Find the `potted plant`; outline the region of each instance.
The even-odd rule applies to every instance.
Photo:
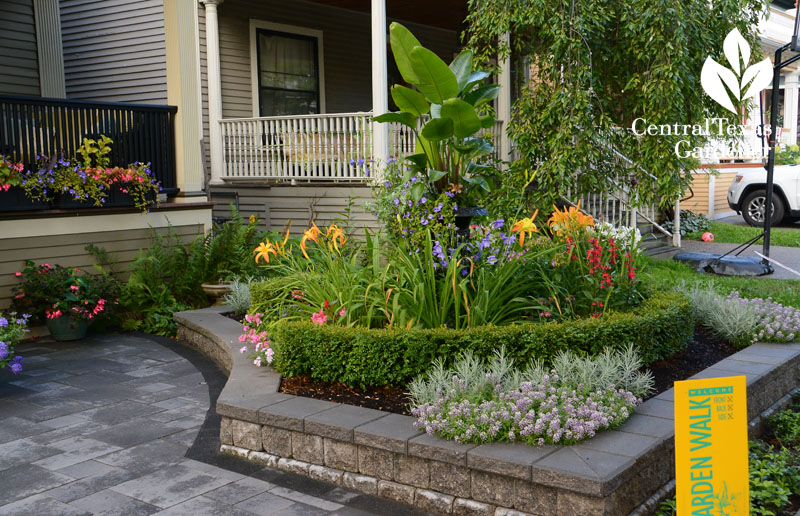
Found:
[[[452,195],[457,208],[457,226],[467,228],[471,217],[489,214],[484,209],[476,206],[481,196],[494,189],[499,172],[490,162],[489,157],[494,150],[492,143],[478,135],[481,131],[493,127],[496,118],[489,112],[489,103],[498,96],[500,85],[483,83],[491,75],[485,71],[472,71],[472,51],[462,51],[449,66],[431,51],[422,46],[409,30],[395,21],[389,28],[392,51],[399,70],[405,81],[417,89],[412,89],[402,85],[394,85],[391,89],[392,98],[401,111],[383,114],[373,119],[378,122],[403,124],[415,134],[417,153],[408,157],[402,162],[405,172],[404,183],[416,178],[410,189],[413,201],[417,202],[425,196],[435,198],[447,191]]]
[[[75,340],[83,337],[93,321],[107,312],[110,297],[116,298],[116,293],[98,277],[82,274],[80,269],[44,264],[39,265],[27,260],[25,269],[15,275],[23,280],[22,284],[12,289],[13,300],[11,308],[33,313],[33,320],[44,322],[55,340]]]

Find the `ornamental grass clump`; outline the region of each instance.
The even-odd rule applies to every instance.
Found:
[[[653,383],[652,374],[639,372],[642,362],[632,345],[621,351],[606,350],[597,357],[584,358],[569,352],[563,352],[554,360],[551,370],[546,370],[540,362],[534,362],[525,370],[516,369],[501,347],[487,364],[467,351],[449,370],[439,361],[424,375],[414,380],[409,387],[417,427],[436,435],[462,443],[482,443],[496,441],[518,441],[533,445],[556,444],[572,444],[591,437],[600,431],[618,426],[626,420],[645,395],[651,391]]]

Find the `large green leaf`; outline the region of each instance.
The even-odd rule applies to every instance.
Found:
[[[428,113],[430,109],[430,105],[425,98],[425,96],[419,92],[401,85],[394,85],[391,89],[391,94],[394,101],[397,106],[401,111],[410,113],[417,117]]]
[[[456,76],[443,60],[431,51],[423,47],[415,47],[411,52],[410,62],[418,81],[414,84],[425,97],[432,103],[442,104],[446,100],[456,96],[459,91]]]
[[[432,169],[428,171],[428,176],[430,180],[430,181],[435,182],[448,175],[448,172],[436,170]]]
[[[411,84],[416,84],[418,80],[412,67],[410,61],[411,50],[416,47],[421,46],[420,43],[406,27],[396,22],[390,23],[390,43],[397,67],[405,81]]]
[[[467,80],[467,84],[461,91],[468,92],[475,86],[481,83],[491,75],[485,71],[476,71],[471,73]]]
[[[500,85],[494,84],[482,86],[467,94],[463,97],[465,101],[477,108],[486,103],[496,99],[500,91]]]
[[[459,138],[465,138],[472,135],[481,129],[481,122],[473,106],[463,100],[455,98],[447,99],[442,105],[441,114],[442,119],[450,119],[453,123],[453,133]]]
[[[437,141],[446,139],[450,137],[454,134],[454,122],[449,118],[436,118],[429,121],[424,125],[421,132],[424,137],[432,141]]]
[[[473,55],[471,51],[468,50],[464,50],[455,58],[449,66],[457,78],[458,90],[462,91],[467,84],[470,75],[472,70],[472,59]]]
[[[493,145],[488,141],[482,138],[465,138],[462,142],[453,144],[453,148],[465,154],[470,154],[474,156],[484,155],[493,151],[494,149]]]
[[[425,190],[425,186],[422,182],[418,182],[411,187],[411,195],[414,201],[417,202],[421,199],[423,195]]]
[[[425,153],[418,154],[414,154],[406,157],[406,160],[413,164],[412,168],[419,169],[417,170],[422,170],[427,167],[428,159]]]
[[[481,126],[485,129],[492,128],[496,120],[494,116],[490,114],[485,114],[487,115],[483,115],[479,116],[479,117],[481,121]]]
[[[414,129],[416,128],[416,117],[411,113],[400,111],[402,112],[392,112],[383,114],[371,119],[380,123],[400,123]]]

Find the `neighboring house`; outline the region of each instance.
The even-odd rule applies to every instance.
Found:
[[[725,159],[710,161],[693,174],[693,182],[692,191],[687,193],[691,198],[680,203],[682,209],[705,214],[711,218],[717,219],[735,215],[727,203],[727,190],[738,172],[745,169],[763,167],[766,159],[766,152],[756,130],[760,124],[770,124],[769,111],[773,89],[769,86],[754,103],[745,120],[745,141],[752,152],[740,159]],[[779,107],[778,114],[779,140],[782,145],[798,144],[798,106],[800,102],[800,69],[795,65],[783,69],[779,90]],[[761,21],[758,27],[763,55],[772,59],[777,48],[789,42],[792,35],[796,10],[794,6],[796,0],[777,0],[770,3],[769,16]]]

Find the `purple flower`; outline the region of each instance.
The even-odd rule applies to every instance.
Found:
[[[400,202],[398,198],[394,198],[393,201],[393,203],[396,205],[394,206],[399,206]]]
[[[0,341],[0,360],[3,360],[7,358],[9,354],[8,351],[7,346],[5,342]]]
[[[497,219],[497,220],[493,222],[492,227],[493,225],[494,229],[501,229],[504,223],[504,219]]]
[[[440,212],[443,207],[443,205],[444,204],[440,203],[435,207],[434,206],[433,211],[437,213]]]
[[[22,365],[19,363],[12,363],[10,366],[12,373],[16,375],[22,371]]]
[[[423,196],[418,203],[423,204],[427,203],[427,198]]]
[[[424,226],[426,226],[428,224],[428,220],[427,219],[423,217],[421,220],[421,224]]]
[[[447,191],[449,192],[445,192],[445,196],[446,195],[451,198],[455,197],[455,194],[451,192]]]
[[[386,188],[390,188],[392,187],[392,183],[388,180],[384,182],[385,189]]]
[[[358,161],[358,165],[359,167],[363,166],[365,162],[364,161],[363,159],[359,159]]]
[[[17,356],[14,357],[13,362],[14,363],[18,364],[22,364],[24,360],[22,356],[17,355]]]
[[[497,259],[495,255],[491,255],[487,258],[487,262],[491,265],[492,265],[496,264],[498,260]]]
[[[8,326],[8,322],[6,318],[2,317],[0,317],[0,327],[4,327]]]
[[[349,163],[350,166],[355,166],[356,164],[355,160],[353,159],[351,159]]]

